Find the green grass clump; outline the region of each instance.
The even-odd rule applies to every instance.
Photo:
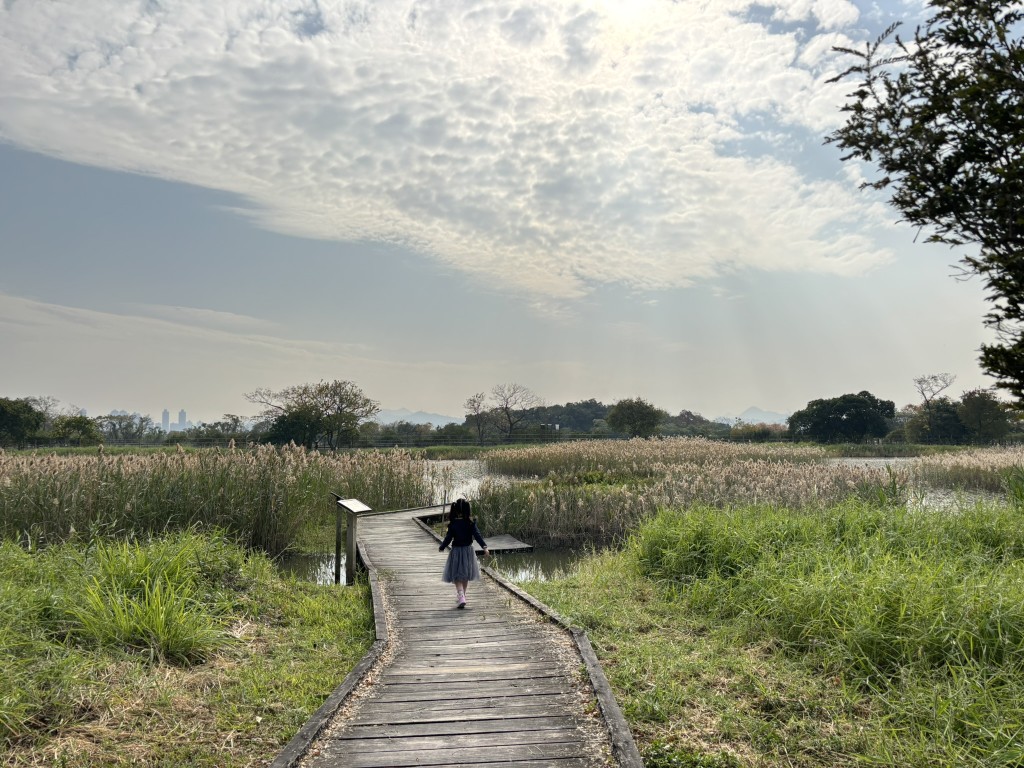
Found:
[[[30,553],[10,542],[0,544],[0,655],[5,673],[0,676],[0,739],[5,749],[5,765],[129,766],[140,765],[244,766],[265,760],[279,750],[362,656],[374,636],[366,584],[336,589],[279,578],[267,557],[247,552],[223,537],[183,533],[145,541],[66,543]]]
[[[792,511],[774,507],[698,508],[660,511],[640,527],[625,550],[584,559],[568,577],[525,585],[533,593],[587,630],[649,764],[804,766],[871,764],[926,766],[1017,766],[1024,751],[1024,518],[1010,506],[979,505],[953,513],[913,511],[852,500],[829,509]]]

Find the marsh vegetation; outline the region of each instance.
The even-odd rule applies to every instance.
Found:
[[[272,559],[285,551],[323,551],[334,536],[330,491],[362,499],[376,509],[426,506],[470,483],[482,528],[574,550],[571,567],[519,572],[529,590],[587,629],[650,766],[823,766],[871,763],[918,765],[1016,765],[1020,760],[1024,705],[1024,453],[1014,448],[932,453],[891,463],[837,463],[825,448],[670,439],[574,443],[488,451],[478,456],[488,474],[398,451],[321,454],[293,448],[52,456],[0,453],[0,648],[8,673],[0,684],[0,725],[10,765],[255,765],[269,760],[357,661],[373,637],[366,585],[336,589],[281,576]],[[955,501],[938,510],[920,502],[939,488]]]
[[[524,479],[483,483],[478,507],[502,529],[541,532],[564,543],[606,542],[560,577],[526,582],[527,589],[588,630],[649,765],[737,766],[742,765],[1017,765],[1021,759],[1024,681],[1024,454],[1018,449],[988,449],[930,455],[888,466],[830,462],[824,450],[730,445],[689,440],[528,449],[487,455],[488,464]],[[962,503],[934,508],[920,502],[935,489],[951,490]],[[966,490],[986,491],[984,502],[960,493]]]
[[[366,584],[338,589],[282,577],[271,558],[293,548],[320,548],[333,523],[329,492],[362,498],[379,509],[429,504],[434,479],[421,460],[399,451],[323,455],[298,448],[261,447],[243,450],[127,453],[110,456],[96,450],[70,455],[0,454],[0,654],[5,672],[0,678],[0,732],[7,766],[247,766],[267,763],[341,681],[373,641],[373,623]]]

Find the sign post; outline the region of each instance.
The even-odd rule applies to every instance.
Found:
[[[346,553],[346,586],[354,583],[355,579],[357,559],[357,518],[360,513],[372,512],[372,509],[357,499],[344,499],[333,493],[337,503],[336,522],[335,574],[335,584],[340,584],[340,567],[342,543],[342,511],[346,512],[346,531],[345,535]]]

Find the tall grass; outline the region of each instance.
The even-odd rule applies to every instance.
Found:
[[[247,766],[264,762],[286,742],[348,672],[372,641],[373,623],[365,584],[337,589],[279,578],[269,559],[216,534],[183,532],[136,542],[63,543],[30,552],[12,542],[0,542],[0,751],[10,766],[70,765],[94,768],[113,765],[164,765]]]
[[[169,453],[69,455],[0,454],[0,537],[20,539],[34,546],[66,540],[75,536],[114,536],[190,529],[197,525],[231,532],[245,544],[275,555],[289,548],[302,525],[322,518],[329,509],[330,492],[360,499],[375,509],[392,509],[430,504],[432,490],[425,463],[400,450],[323,454],[295,447],[261,447]]]
[[[938,764],[1016,764],[990,761],[993,755],[1020,755],[1024,711],[1024,518],[1008,507],[979,506],[956,514],[874,507],[861,502],[849,502],[829,510],[799,513],[754,506],[721,510],[710,507],[666,511],[642,526],[630,546],[642,574],[699,614],[740,623],[748,641],[778,643],[792,652],[813,658],[825,672],[884,703],[892,727],[887,748],[927,763],[941,754]]]
[[[819,455],[804,449],[735,445],[688,439],[673,441],[636,441],[613,443],[598,448],[602,462],[595,462],[595,445],[577,443],[580,456],[573,457],[568,446],[555,446],[561,474],[553,471],[544,481],[521,482],[484,479],[475,506],[483,528],[511,533],[536,544],[555,545],[604,544],[621,539],[659,508],[703,504],[718,507],[753,504],[801,509],[828,507],[851,495],[881,505],[905,503],[909,478],[906,469],[826,464],[811,460]],[[659,443],[676,443],[671,464],[663,461],[642,464],[637,456],[649,451],[652,458],[666,459],[658,450]],[[781,460],[791,453],[797,461]],[[617,457],[613,448],[620,447],[622,455]]]
[[[1024,446],[1016,445],[1006,447],[973,449],[933,455],[921,458],[913,463],[913,473],[918,482],[934,487],[941,488],[998,492],[1005,490],[1005,473],[1024,466]]]
[[[699,438],[680,437],[654,440],[637,439],[626,441],[596,440],[503,449],[484,454],[482,458],[488,471],[515,477],[547,477],[550,473],[566,479],[597,471],[612,482],[626,478],[660,478],[670,467],[699,467],[707,463],[722,465],[744,460],[795,463],[824,461],[829,455],[823,448],[800,445],[729,443]]]
[[[0,653],[5,661],[5,673],[0,678],[0,736],[8,741],[74,718],[76,691],[86,684],[91,663],[88,650],[96,647],[141,654],[149,660],[189,664],[201,661],[228,643],[233,605],[224,583],[240,576],[245,560],[241,550],[220,537],[183,533],[146,544],[101,544],[84,551],[62,544],[31,554],[12,542],[0,543]]]

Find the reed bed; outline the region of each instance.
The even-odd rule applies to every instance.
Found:
[[[321,520],[330,512],[330,492],[364,501],[374,509],[393,509],[429,504],[434,489],[426,463],[401,450],[322,454],[297,447],[257,446],[244,449],[212,450],[188,452],[105,455],[101,450],[90,457],[0,453],[0,538],[16,538],[32,547],[63,541],[77,536],[85,539],[154,533],[203,527],[231,532],[242,544],[276,555],[290,548],[302,526]]]
[[[626,441],[598,440],[512,448],[487,452],[482,458],[488,472],[523,478],[543,478],[551,474],[564,478],[573,478],[595,473],[611,481],[627,478],[660,478],[668,466],[697,467],[708,463],[720,465],[746,460],[771,462],[804,463],[824,461],[829,455],[823,448],[799,445],[728,443],[699,438],[678,437],[662,439],[634,439]]]
[[[982,448],[932,455],[913,462],[913,473],[918,482],[937,488],[999,492],[1008,490],[1008,483],[1024,470],[1024,446],[1017,445],[997,448]]]
[[[484,479],[474,507],[484,529],[506,532],[542,546],[602,545],[620,541],[660,508],[708,505],[721,508],[750,504],[779,508],[823,509],[851,496],[881,505],[905,503],[909,478],[907,470],[849,465],[830,465],[810,460],[814,453],[799,451],[796,463],[779,459],[793,448],[780,452],[766,451],[757,458],[749,458],[750,450],[760,454],[757,446],[745,446],[745,451],[733,451],[731,446],[700,440],[679,440],[688,444],[673,463],[651,462],[631,477],[633,463],[594,464],[592,469],[583,469],[594,455],[589,446],[582,447],[583,457],[574,464],[563,463],[564,471],[576,467],[570,479],[553,473],[544,481],[524,482]],[[625,453],[646,449],[645,441],[630,441]],[[619,478],[619,482],[608,481],[609,474]],[[612,454],[602,451],[605,460]]]

